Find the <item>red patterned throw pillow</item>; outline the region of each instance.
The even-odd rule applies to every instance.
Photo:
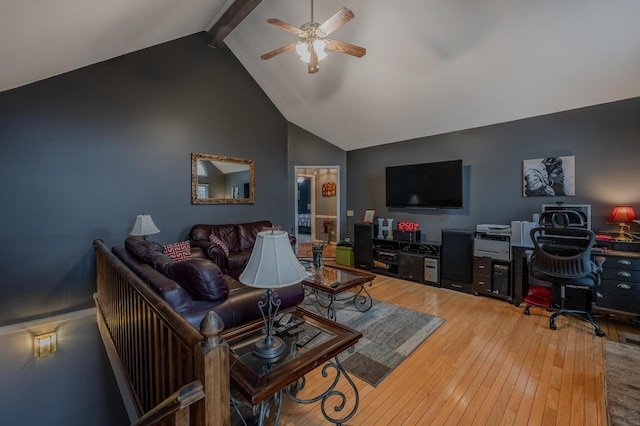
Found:
[[[179,262],[183,260],[187,260],[192,259],[190,244],[188,240],[181,242],[163,246],[163,252],[170,257],[176,262]]]
[[[209,237],[209,241],[213,244],[217,246],[221,249],[222,249],[225,254],[225,256],[229,257],[229,250],[225,243],[212,233]]]

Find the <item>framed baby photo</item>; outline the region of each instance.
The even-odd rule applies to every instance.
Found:
[[[363,223],[368,224],[372,224],[374,220],[375,216],[375,209],[366,209],[364,213],[363,222]]]

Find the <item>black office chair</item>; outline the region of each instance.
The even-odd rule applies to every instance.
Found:
[[[523,300],[527,303],[524,313],[529,315],[529,306],[541,306],[555,311],[550,318],[550,328],[556,330],[555,319],[561,315],[570,315],[592,324],[598,337],[606,335],[592,318],[590,306],[584,310],[568,309],[566,305],[566,287],[578,288],[593,292],[595,288],[600,285],[600,275],[605,258],[597,257],[595,264],[591,258],[591,250],[595,242],[595,234],[586,227],[586,218],[579,212],[571,210],[557,210],[543,213],[540,218],[539,226],[531,230],[530,234],[534,245],[534,251],[529,260],[529,276],[545,281],[551,282],[553,286],[558,286],[560,290],[560,308],[553,307],[550,300],[551,292],[539,291],[537,295],[534,288]]]

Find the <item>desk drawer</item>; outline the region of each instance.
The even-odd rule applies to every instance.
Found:
[[[610,268],[615,269],[619,269],[640,271],[640,258],[636,257],[609,256],[608,256],[605,256],[605,261],[603,267],[605,270]]]
[[[476,293],[491,293],[491,276],[487,275],[483,275],[473,274],[473,291]]]
[[[602,297],[596,297],[596,306],[615,310],[625,312],[640,314],[640,283],[636,283],[620,280],[602,279],[601,284],[596,290]]]
[[[474,257],[473,264],[473,274],[478,275],[491,276],[491,272],[492,262],[491,258],[487,257]]]
[[[441,279],[441,287],[466,293],[473,294],[473,283],[467,283],[453,280],[445,279]]]
[[[640,283],[640,270],[627,270],[623,269],[603,268],[601,275],[602,279],[617,280],[628,282]]]

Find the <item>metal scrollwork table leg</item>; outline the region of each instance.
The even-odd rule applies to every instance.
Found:
[[[368,292],[365,287],[366,282],[358,286],[360,287],[357,293],[350,293],[346,292],[338,294],[343,294],[347,293],[348,297],[338,297],[336,295],[312,288],[305,292],[305,296],[314,295],[318,305],[327,310],[327,318],[332,320],[337,321],[337,315],[335,306],[335,302],[340,302],[348,300],[352,300],[354,307],[361,312],[366,312],[371,309],[373,302],[373,298]],[[372,286],[373,282],[368,282],[369,286]]]
[[[359,395],[358,390],[355,384],[341,364],[337,355],[333,361],[328,362],[323,368],[322,373],[322,377],[328,377],[330,368],[335,370],[335,376],[332,382],[326,390],[318,396],[307,399],[303,399],[297,398],[296,394],[304,388],[306,384],[306,380],[304,376],[285,388],[284,392],[292,401],[303,404],[308,404],[321,401],[321,411],[326,420],[337,425],[339,425],[351,419],[355,414],[359,405]],[[347,397],[344,392],[334,389],[342,376],[344,376],[353,390],[355,399],[352,410],[340,417],[333,417],[332,413],[340,414],[345,408],[347,401]],[[327,412],[327,405],[332,397],[338,399],[337,404],[333,406],[332,412]]]

